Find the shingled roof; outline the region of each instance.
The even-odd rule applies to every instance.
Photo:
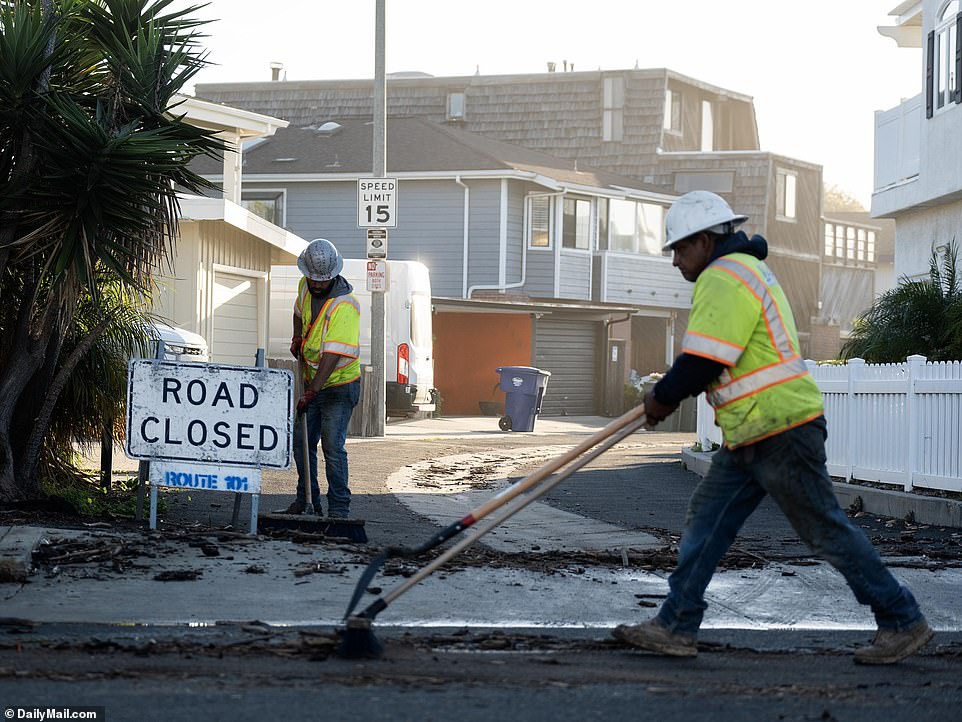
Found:
[[[421,118],[390,118],[387,124],[387,174],[447,173],[496,172],[535,174],[562,184],[614,190],[626,189],[663,194],[663,189],[633,179],[587,167],[534,150],[499,141]],[[371,118],[328,119],[317,125],[279,129],[270,137],[258,140],[243,152],[243,173],[247,176],[310,176],[367,174],[371,172],[373,136]],[[220,162],[212,158],[200,158],[191,165],[194,170],[204,175],[217,175],[222,171]]]

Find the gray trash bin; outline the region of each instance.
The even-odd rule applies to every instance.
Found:
[[[536,418],[539,413],[550,372],[531,367],[521,366],[503,366],[496,369],[500,376],[499,388],[506,393],[505,414],[498,422],[501,430],[527,432],[533,431]]]

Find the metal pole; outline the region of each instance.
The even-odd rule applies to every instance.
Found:
[[[375,73],[373,93],[373,177],[383,178],[386,174],[386,121],[385,28],[385,0],[376,0],[375,53]],[[381,437],[385,435],[385,415],[386,411],[385,388],[386,381],[385,370],[385,300],[383,291],[372,291],[371,296],[372,317],[371,322],[371,349],[373,373],[371,379],[372,384],[374,420],[370,426],[373,436]]]

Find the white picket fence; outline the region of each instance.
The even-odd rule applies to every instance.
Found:
[[[829,473],[835,477],[898,484],[908,491],[915,487],[962,492],[962,361],[929,363],[924,356],[911,356],[902,364],[866,364],[862,359],[852,359],[845,365],[817,365],[809,360],[807,364],[823,395],[828,429],[827,453]],[[721,443],[721,432],[714,424],[714,413],[703,396],[699,397],[697,436],[703,450]]]

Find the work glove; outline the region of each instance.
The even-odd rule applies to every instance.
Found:
[[[303,392],[303,396],[298,400],[296,408],[298,413],[303,413],[311,402],[316,396],[317,392],[310,388],[309,388]]]
[[[302,340],[302,336],[293,336],[291,342],[290,351],[294,358],[299,358]]]
[[[656,399],[652,389],[645,395],[644,402],[646,417],[646,427],[652,428],[669,416],[677,407],[677,405],[667,405],[662,403]]]

